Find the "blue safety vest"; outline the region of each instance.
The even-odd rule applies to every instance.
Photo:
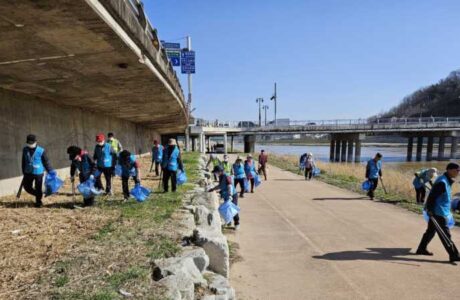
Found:
[[[234,195],[236,192],[236,190],[234,184],[233,176],[223,174],[220,180],[219,185],[220,190],[220,194],[222,198],[225,201],[229,200],[229,197]],[[231,179],[231,192],[229,195],[228,191],[228,187],[227,178],[230,177]]]
[[[42,175],[44,172],[44,166],[42,160],[42,156],[44,152],[43,148],[39,146],[37,146],[33,155],[31,157],[28,147],[24,147],[23,151],[23,155],[25,160],[25,174]]]
[[[241,164],[233,164],[233,172],[236,179],[242,179],[246,178],[246,176],[243,164],[239,163]]]
[[[379,173],[381,169],[382,165],[381,161],[377,161],[377,162],[373,159],[372,159],[368,161],[369,169],[369,179],[378,179],[379,177]]]
[[[172,146],[168,146],[168,148],[164,151],[162,167],[165,168],[170,171],[177,171],[178,169],[178,159],[180,152],[178,147],[176,146],[174,146],[174,150],[172,152],[170,158],[169,155],[169,147],[171,147]]]
[[[158,163],[162,161],[163,155],[163,147],[162,145],[158,145],[158,147],[155,147],[155,145],[152,149],[153,157],[152,155],[152,160]]]
[[[103,147],[101,155],[103,157],[98,157],[97,162],[97,166],[100,168],[108,168],[112,167],[112,162],[111,145],[107,143],[105,143]]]
[[[434,214],[440,216],[445,217],[449,217],[451,213],[451,186],[448,179],[445,175],[441,175],[435,182],[435,184],[440,183],[445,185],[445,189],[446,191],[435,200]]]
[[[122,172],[122,177],[137,176],[137,172],[135,168],[136,156],[133,154],[131,154],[130,157],[130,162],[128,167],[121,163],[120,159],[119,162],[120,166],[121,164]]]
[[[431,180],[428,176],[427,171],[429,170],[422,170],[419,175],[414,178],[413,182],[413,186],[417,189],[424,187],[426,183],[430,181]]]
[[[244,167],[245,172],[248,177],[248,178],[252,178],[256,175],[255,164],[254,166],[254,161],[251,161],[250,165],[248,161],[246,161]]]

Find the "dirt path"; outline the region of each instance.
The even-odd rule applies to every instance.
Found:
[[[441,299],[457,299],[460,292],[460,267],[447,263],[448,257],[436,236],[429,248],[436,254],[432,257],[412,255],[427,225],[421,216],[391,205],[369,201],[361,196],[317,181],[306,182],[299,176],[271,167],[269,181],[262,184],[255,193],[240,200],[241,212],[241,230],[229,236],[229,240],[238,243],[243,260],[234,264],[231,271],[231,280],[239,299]],[[454,242],[460,243],[460,230],[456,227],[453,231]]]

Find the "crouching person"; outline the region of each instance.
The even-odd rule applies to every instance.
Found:
[[[78,174],[80,183],[87,181],[92,176],[93,176],[97,169],[95,162],[91,158],[86,150],[83,150],[77,146],[71,146],[67,148],[67,153],[71,162],[70,173],[72,184],[75,180],[75,176],[77,169],[80,173]],[[90,196],[92,197],[84,198],[84,205],[85,207],[94,205],[94,196]]]
[[[134,154],[131,154],[128,150],[124,150],[119,154],[118,163],[121,166],[122,172],[121,176],[122,180],[122,184],[124,199],[126,202],[129,198],[129,186],[128,181],[131,176],[136,184],[140,184],[140,171],[139,164]]]
[[[221,198],[225,201],[232,201],[236,205],[238,205],[238,194],[236,190],[232,176],[226,174],[221,166],[214,166],[213,172],[218,178],[219,184],[215,187],[208,191],[214,191],[219,190]],[[240,226],[240,221],[239,214],[236,214],[233,219],[235,228],[235,230],[238,230]]]

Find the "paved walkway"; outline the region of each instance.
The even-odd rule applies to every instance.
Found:
[[[357,194],[315,181],[307,182],[297,175],[271,167],[269,181],[262,184],[255,193],[240,200],[241,212],[241,231],[228,235],[229,239],[239,244],[242,261],[234,264],[231,270],[231,281],[237,292],[238,299],[436,299],[460,299],[460,266],[451,265],[437,236],[430,245],[430,250],[436,254],[432,257],[412,255],[427,225],[421,216],[391,205],[370,201]],[[460,242],[460,230],[456,228],[453,232],[454,241]]]

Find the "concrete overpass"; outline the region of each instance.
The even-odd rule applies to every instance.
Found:
[[[65,148],[73,143],[93,150],[95,133],[113,131],[127,149],[136,153],[148,153],[153,138],[175,133],[183,133],[186,127],[188,116],[180,83],[159,42],[156,31],[143,11],[141,3],[136,0],[16,0],[0,2],[0,139],[2,143],[0,158],[4,164],[0,171],[0,194],[11,192],[11,183],[16,182],[20,173],[21,150],[27,133],[35,133],[48,152],[54,168],[65,168],[68,164]]]
[[[330,161],[336,161],[359,162],[361,158],[361,144],[367,135],[398,135],[407,137],[408,141],[407,152],[407,161],[412,160],[414,138],[417,142],[416,155],[416,161],[422,160],[423,142],[427,140],[426,160],[429,161],[434,159],[441,160],[456,158],[457,154],[458,135],[460,131],[460,117],[454,118],[407,118],[342,120],[291,121],[283,125],[255,126],[255,122],[240,121],[234,122],[205,121],[197,122],[191,129],[193,145],[200,144],[200,150],[205,151],[206,137],[223,135],[226,147],[228,136],[231,140],[231,148],[233,148],[233,136],[244,136],[245,152],[254,152],[254,146],[257,135],[290,134],[326,134],[330,136]],[[450,139],[451,151],[449,156],[444,155],[446,139]],[[436,157],[433,156],[433,149],[435,138],[438,143],[438,153]]]

